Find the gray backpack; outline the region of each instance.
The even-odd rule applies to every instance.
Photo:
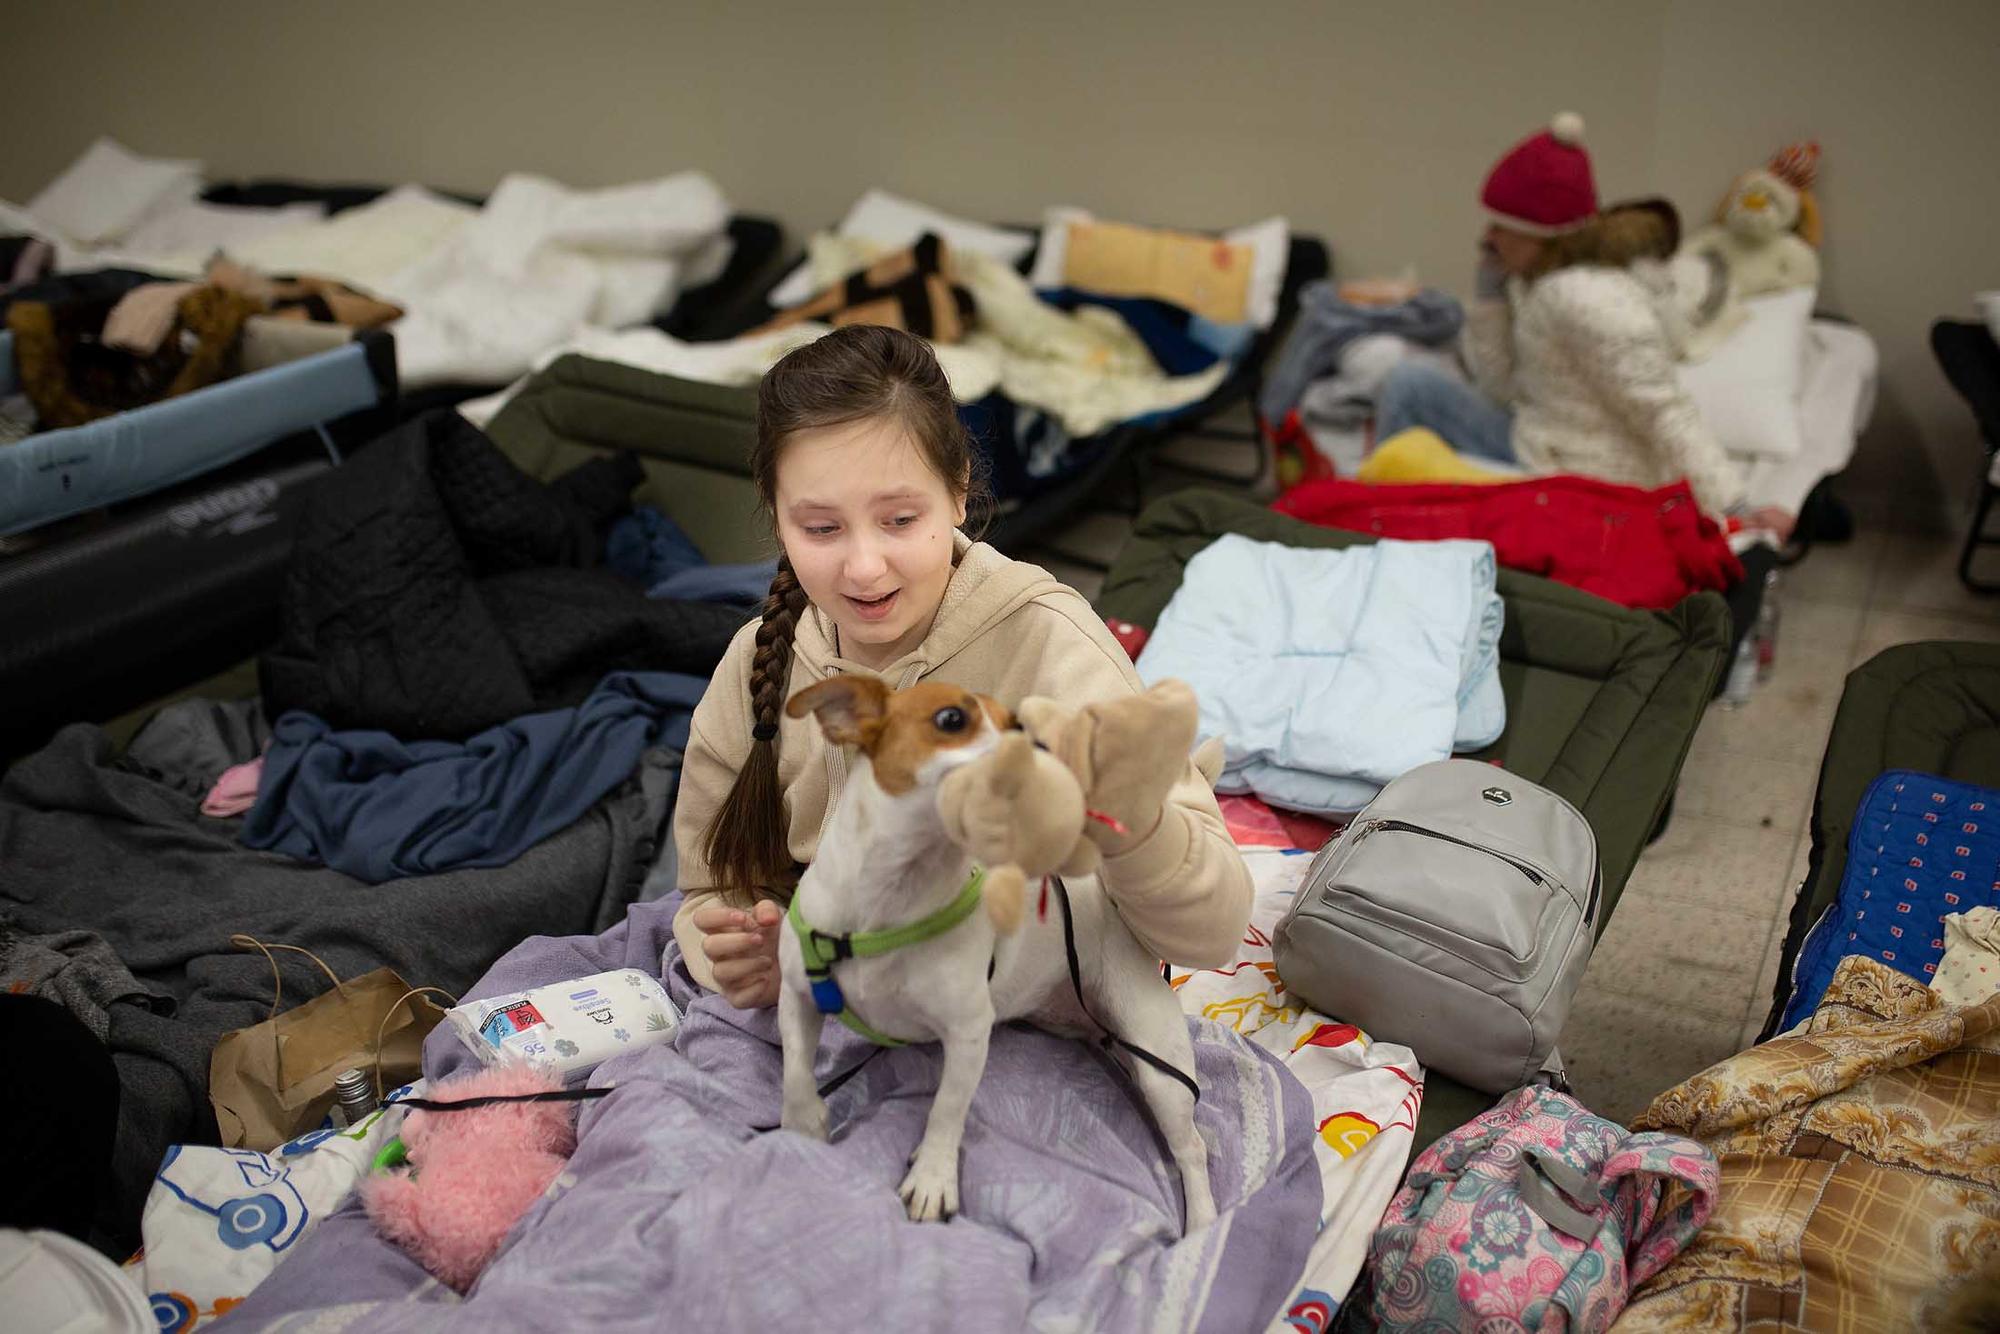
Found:
[[[1496,1093],[1522,1086],[1550,1064],[1571,1000],[1589,961],[1601,888],[1595,834],[1574,806],[1534,783],[1477,761],[1453,759],[1417,767],[1387,785],[1341,836],[1318,854],[1275,936],[1275,961],[1286,987],[1319,1011],[1414,1050],[1422,1064],[1475,1088]]]

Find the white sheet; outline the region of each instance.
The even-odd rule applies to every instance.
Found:
[[[230,246],[230,258],[268,273],[306,273],[331,278],[371,292],[385,292],[399,273],[451,241],[480,212],[477,208],[410,184],[393,189],[371,202],[325,219]]]
[[[1243,851],[1256,891],[1250,924],[1235,960],[1221,969],[1173,972],[1172,981],[1185,1012],[1229,1027],[1279,1057],[1311,1094],[1319,1135],[1314,1147],[1322,1183],[1322,1225],[1297,1288],[1268,1327],[1276,1334],[1323,1329],[1359,1274],[1375,1228],[1397,1188],[1409,1159],[1422,1098],[1424,1072],[1409,1048],[1370,1039],[1364,1032],[1316,1013],[1290,994],[1277,974],[1270,941],[1277,922],[1289,906],[1312,858],[1302,853],[1259,848]]]
[[[1797,514],[1807,495],[1822,478],[1839,473],[1850,463],[1860,434],[1868,425],[1875,403],[1879,357],[1873,338],[1857,327],[1817,319],[1809,326],[1800,404],[1801,445],[1798,454],[1788,458],[1736,458],[1746,478],[1746,500],[1751,507],[1772,506]]]
[[[594,191],[573,191],[540,177],[515,175],[503,180],[483,211],[443,245],[389,279],[381,290],[409,312],[397,325],[399,375],[406,386],[453,380],[504,382],[527,372],[540,354],[591,328],[640,323],[669,306],[678,294],[683,261],[709,248],[725,230],[729,211],[720,189],[700,172],[684,172],[669,178]]]
[[[191,199],[156,208],[119,242],[117,250],[136,257],[165,258],[178,270],[200,272],[216,251],[232,251],[255,242],[325,220],[324,208],[310,201],[270,208],[217,205]]]

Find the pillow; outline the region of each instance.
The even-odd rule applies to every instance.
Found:
[[[1018,264],[1036,245],[1033,234],[967,221],[881,190],[870,190],[854,203],[834,232],[840,236],[868,239],[888,248],[909,247],[927,233],[936,234],[954,250],[988,255],[1010,265]],[[782,308],[798,304],[816,293],[809,265],[801,263],[769,294],[772,306]]]
[[[1268,329],[1275,322],[1289,257],[1290,233],[1286,219],[1277,217],[1225,232],[1220,237],[1224,242],[1247,247],[1251,253],[1251,267],[1245,295],[1245,316],[1257,329]],[[1064,276],[1068,267],[1069,229],[1072,224],[1092,224],[1097,220],[1087,211],[1069,206],[1046,209],[1040,245],[1030,277],[1031,285],[1040,290],[1069,285]]]
[[[787,309],[752,334],[763,334],[811,320],[839,327],[858,324],[879,325],[903,330],[940,343],[955,343],[963,337],[972,312],[972,299],[966,291],[952,284],[949,250],[938,236],[926,233],[914,246],[888,254],[802,304]]]
[[[109,138],[100,138],[28,204],[28,212],[72,241],[93,246],[116,241],[134,228],[147,213],[160,204],[190,200],[200,191],[201,166],[200,162],[142,158]]]
[[[1209,237],[1112,223],[1078,221],[1067,225],[1063,280],[1072,289],[1109,297],[1161,301],[1224,326],[1243,326],[1247,318],[1247,296],[1254,254],[1249,247]]]
[[[1745,300],[1745,321],[1702,361],[1677,368],[1681,384],[1724,449],[1731,454],[1761,457],[1791,457],[1801,449],[1800,399],[1807,345],[1807,331],[1816,298],[1816,288],[1801,288]]]

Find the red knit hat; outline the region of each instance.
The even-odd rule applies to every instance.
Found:
[[[1527,138],[1510,150],[1491,171],[1480,193],[1483,206],[1502,225],[1536,235],[1551,236],[1573,231],[1598,213],[1598,199],[1589,158],[1582,145],[1583,121],[1575,112],[1558,113],[1547,130]]]

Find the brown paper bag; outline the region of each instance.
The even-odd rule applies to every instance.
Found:
[[[333,1081],[345,1069],[358,1068],[373,1072],[379,1089],[407,1084],[421,1073],[422,1041],[445,1013],[386,966],[342,982],[319,957],[297,946],[267,945],[246,936],[235,936],[231,944],[262,951],[271,962],[274,980],[272,1017],[259,1024],[223,1035],[211,1056],[210,1095],[223,1146],[270,1150],[320,1125],[333,1105]],[[273,949],[287,949],[308,955],[330,978],[334,988],[280,1015],[283,988]]]

